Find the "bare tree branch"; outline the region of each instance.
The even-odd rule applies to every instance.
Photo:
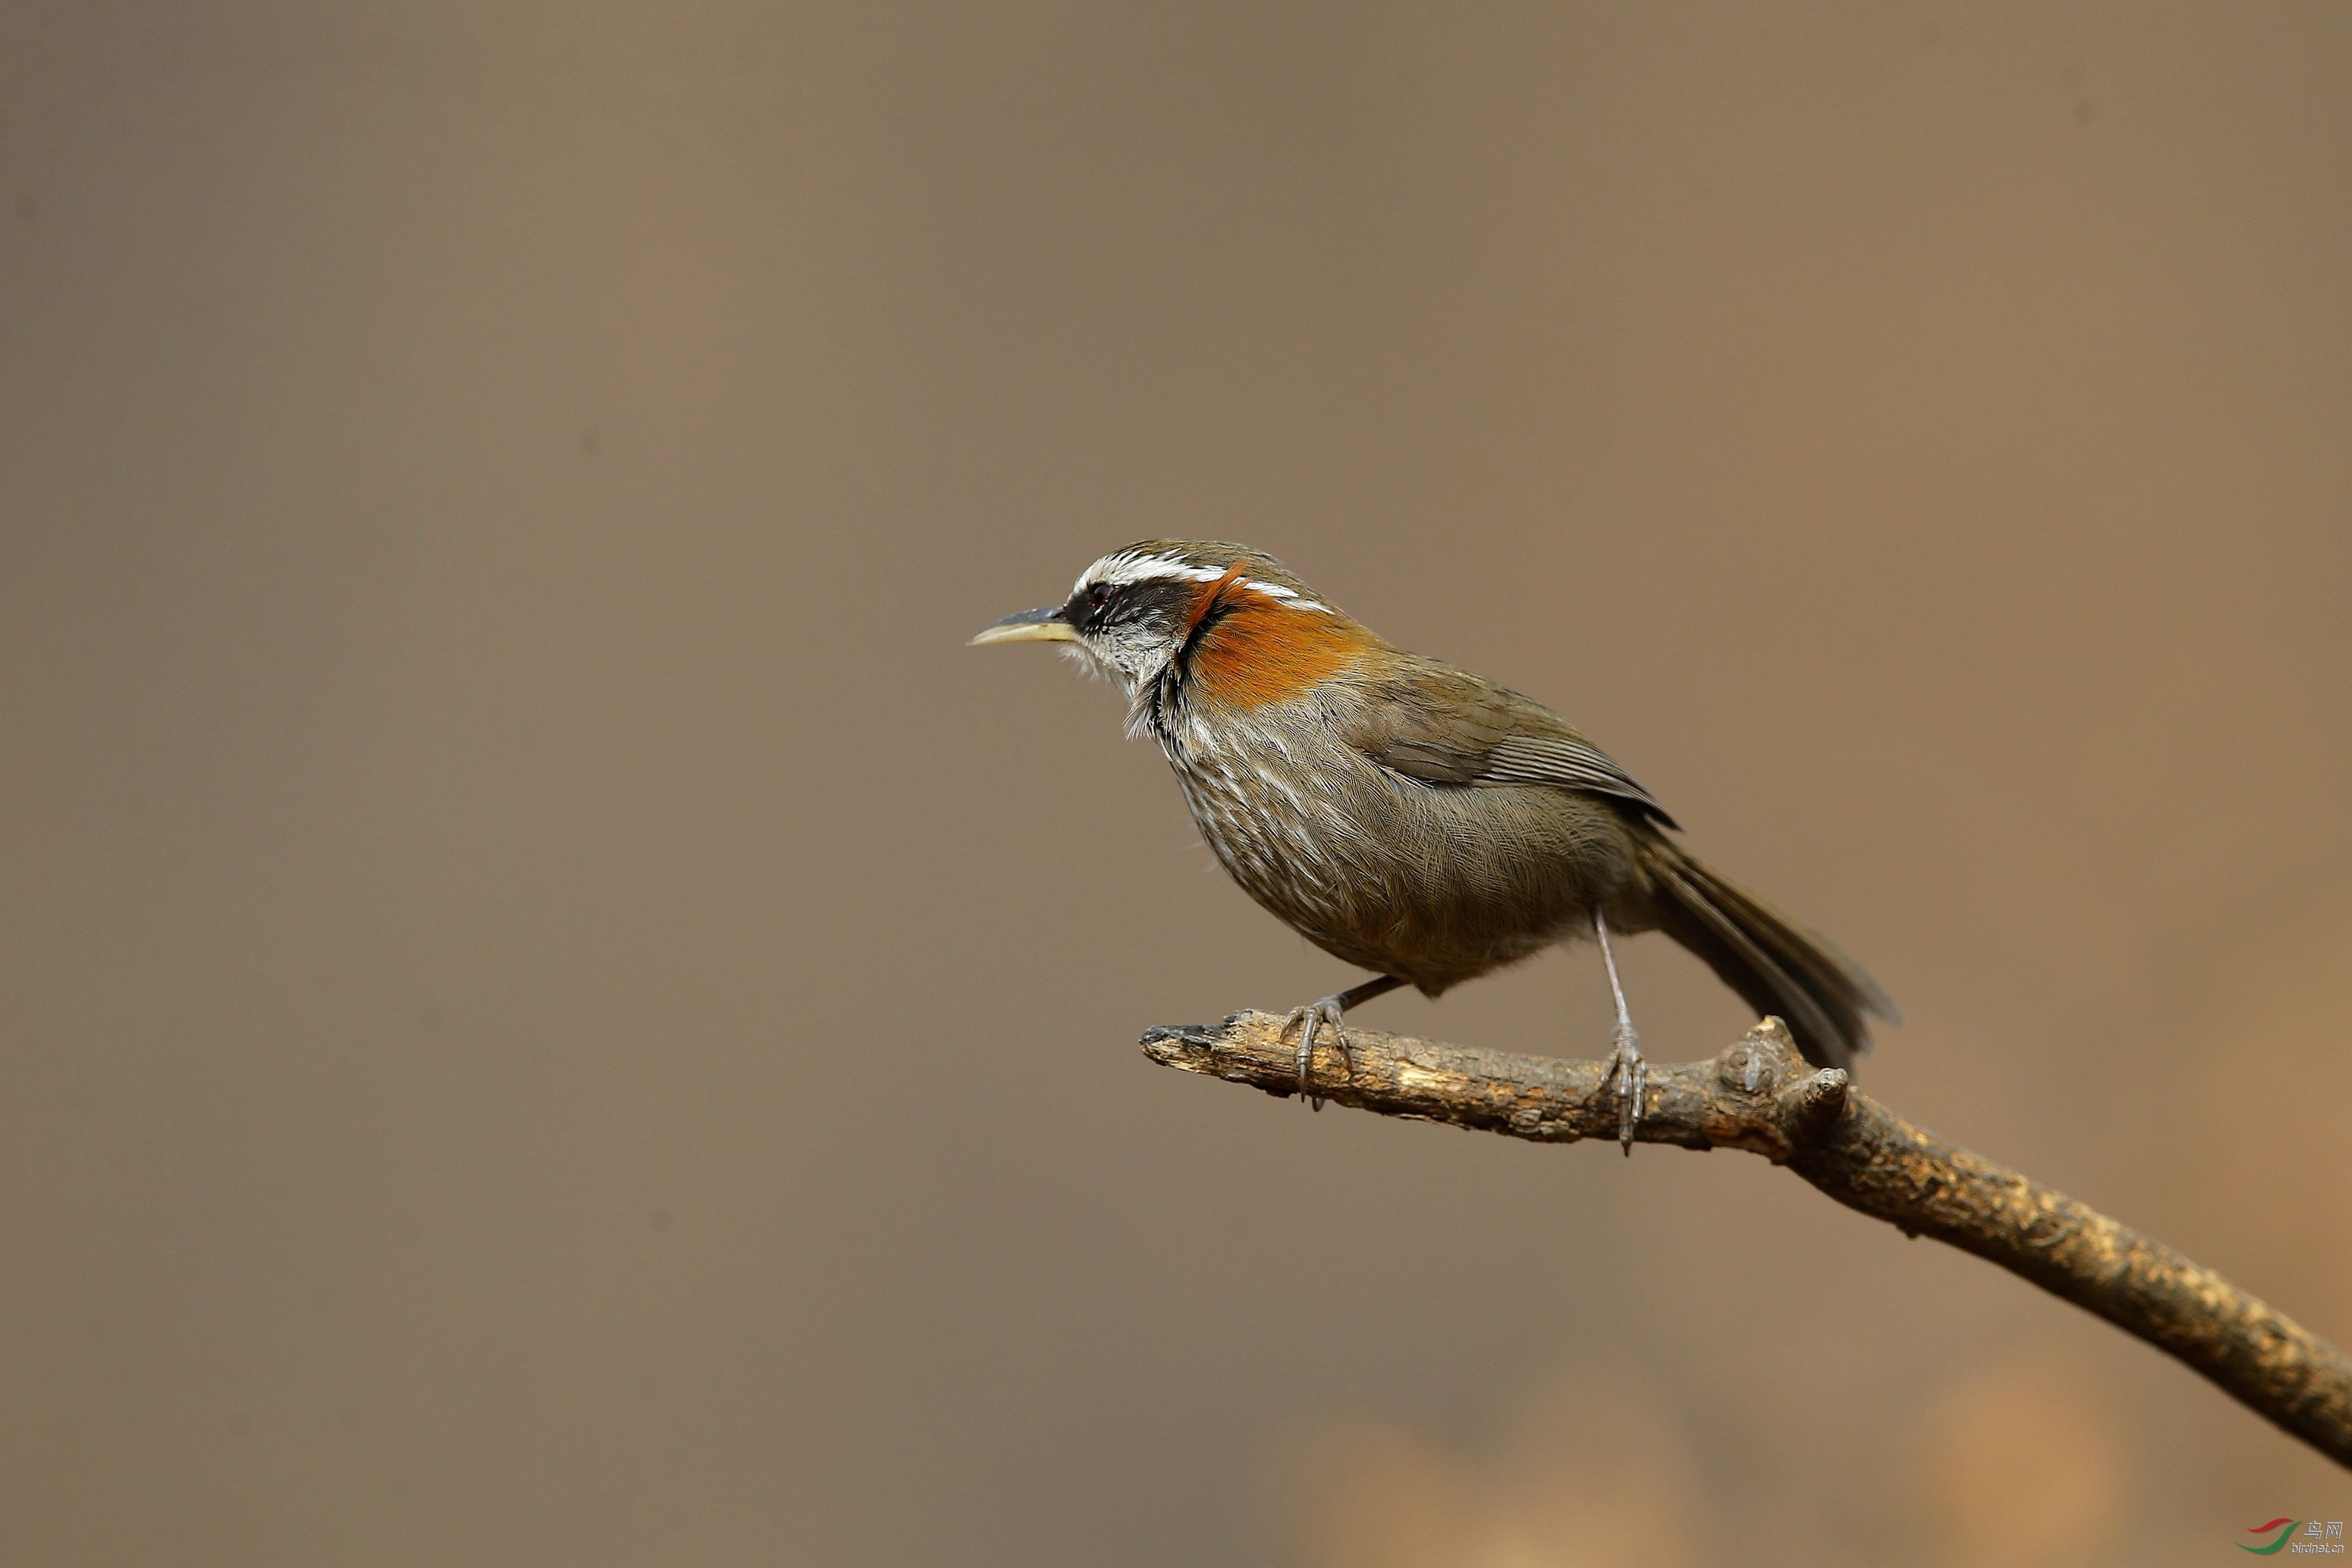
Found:
[[[1918,1129],[1852,1087],[1845,1072],[1809,1067],[1777,1019],[1769,1019],[1711,1061],[1651,1067],[1637,1141],[1700,1149],[1735,1147],[1766,1155],[1847,1207],[1987,1259],[2166,1351],[2266,1419],[2352,1468],[2352,1358],[2207,1269],[2074,1200]],[[1316,1093],[1344,1106],[1550,1142],[1617,1138],[1619,1108],[1603,1063],[1529,1058],[1349,1028],[1346,1051],[1318,1043],[1312,1077]],[[1295,1051],[1279,1016],[1245,1011],[1219,1025],[1153,1029],[1141,1044],[1153,1061],[1286,1095],[1298,1090]]]

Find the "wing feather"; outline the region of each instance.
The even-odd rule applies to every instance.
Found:
[[[1475,787],[1549,787],[1616,798],[1670,828],[1677,825],[1658,801],[1626,771],[1558,715],[1529,698],[1435,660],[1408,657],[1405,667],[1381,685],[1349,736],[1359,750],[1390,770],[1426,784]]]

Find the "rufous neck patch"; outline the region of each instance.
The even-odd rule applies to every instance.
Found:
[[[1188,664],[1188,679],[1203,699],[1247,710],[1294,698],[1360,662],[1371,646],[1365,633],[1340,616],[1301,612],[1279,603],[1229,591],[1230,572],[1214,590],[1203,594],[1196,624],[1202,623]],[[1223,614],[1207,621],[1217,592],[1226,594]]]
[[[1217,611],[1222,601],[1249,582],[1241,561],[1235,561],[1204,591],[1196,594],[1184,625],[1183,635],[1187,643],[1199,632],[1204,621]]]

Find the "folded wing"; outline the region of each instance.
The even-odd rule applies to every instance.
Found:
[[[1527,696],[1438,661],[1414,659],[1400,678],[1383,683],[1381,692],[1348,737],[1360,750],[1391,771],[1430,784],[1477,787],[1548,787],[1584,791],[1627,801],[1642,816],[1668,827],[1678,826],[1659,802],[1625,770],[1559,716]]]

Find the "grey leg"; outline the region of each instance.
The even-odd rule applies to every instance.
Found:
[[[1616,1021],[1612,1035],[1612,1050],[1607,1061],[1610,1071],[1604,1073],[1604,1085],[1614,1076],[1619,1100],[1621,1146],[1628,1155],[1642,1113],[1646,1085],[1646,1069],[1614,960],[1605,917],[1597,904],[1592,908],[1592,921],[1615,1001]]]

